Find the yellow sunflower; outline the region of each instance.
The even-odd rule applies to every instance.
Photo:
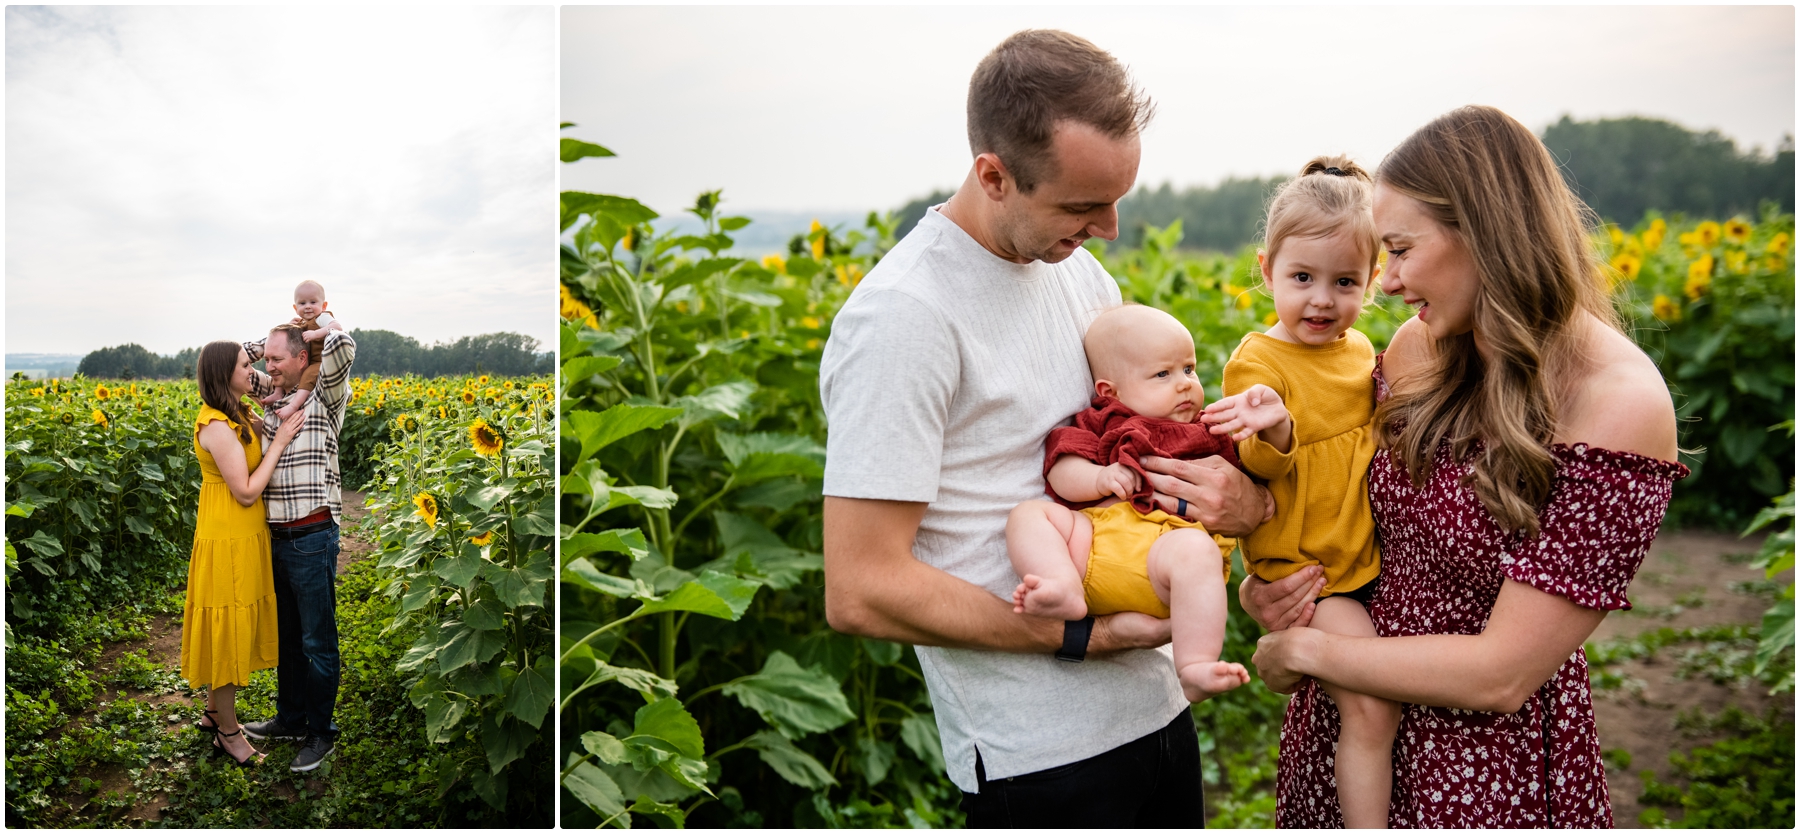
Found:
[[[35,397],[43,397],[45,393],[45,388],[40,387],[32,389],[32,395]]]
[[[92,421],[97,425],[104,427],[109,427],[109,420],[107,415],[101,409],[96,409],[91,413]]]
[[[489,377],[486,375],[481,375],[478,379],[478,384],[486,386],[489,382]]]
[[[1723,234],[1725,239],[1735,244],[1741,244],[1748,240],[1751,233],[1751,228],[1749,224],[1739,219],[1733,219],[1725,222],[1723,226]]]
[[[103,384],[96,387],[94,394],[95,398],[101,400],[107,400],[111,395],[111,393]]]
[[[1634,255],[1622,252],[1614,257],[1611,262],[1611,266],[1627,279],[1635,281],[1641,272],[1642,260]]]
[[[1263,324],[1266,326],[1272,326],[1279,321],[1278,313],[1271,312],[1263,318]]]
[[[461,399],[466,404],[472,404],[475,402],[476,396],[472,390],[465,390],[462,395]]]
[[[491,426],[484,420],[477,419],[469,430],[469,435],[476,452],[481,455],[490,457],[499,454],[504,444],[504,439],[497,429]]]
[[[490,530],[476,536],[469,538],[469,542],[478,546],[486,546],[490,544],[494,537],[494,532]]]
[[[780,254],[771,254],[764,257],[761,261],[762,266],[772,271],[779,273],[785,273],[786,261]]]
[[[826,235],[823,225],[815,218],[810,225],[809,236],[811,243],[810,251],[815,260],[824,259],[826,248]]]
[[[1694,232],[1696,242],[1703,247],[1710,247],[1716,244],[1720,239],[1722,230],[1718,223],[1711,221],[1706,221],[1699,224]]]
[[[1782,232],[1772,236],[1766,247],[1766,253],[1776,255],[1787,255],[1791,242],[1790,234]]]
[[[415,495],[413,502],[417,508],[415,514],[426,521],[427,527],[434,527],[437,520],[439,509],[436,499],[428,493],[421,492]]]
[[[1689,300],[1697,300],[1709,291],[1711,282],[1710,274],[1701,273],[1697,274],[1690,272],[1690,276],[1684,284],[1684,293]]]
[[[1653,314],[1657,319],[1667,322],[1675,322],[1680,320],[1681,314],[1681,308],[1675,301],[1666,295],[1659,294],[1653,299],[1652,306]]]
[[[1667,225],[1663,219],[1658,218],[1653,220],[1641,237],[1643,247],[1646,252],[1654,252],[1659,248],[1665,237]]]
[[[587,305],[574,297],[566,285],[561,285],[561,302],[560,313],[561,317],[567,320],[583,324],[598,329],[597,319],[592,309]]]
[[[61,422],[66,425],[73,425],[75,418],[73,414],[65,412],[60,415]]]

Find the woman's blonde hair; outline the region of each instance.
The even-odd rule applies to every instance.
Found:
[[[1549,496],[1556,466],[1550,450],[1556,431],[1563,383],[1582,358],[1579,323],[1585,311],[1618,330],[1619,321],[1601,284],[1600,264],[1588,237],[1596,218],[1565,184],[1549,151],[1531,131],[1499,109],[1467,105],[1442,116],[1413,133],[1379,165],[1377,183],[1413,199],[1469,250],[1479,281],[1472,309],[1473,331],[1436,340],[1426,369],[1392,394],[1375,415],[1383,446],[1391,447],[1417,487],[1423,488],[1435,449],[1448,441],[1453,459],[1472,465],[1466,482],[1502,528],[1531,536],[1538,532],[1537,511]],[[1477,331],[1493,361],[1484,360],[1474,344]]]
[[[1307,163],[1298,176],[1282,185],[1270,200],[1265,222],[1264,249],[1265,262],[1272,264],[1282,243],[1294,236],[1309,238],[1326,236],[1347,229],[1354,240],[1366,249],[1372,274],[1380,253],[1380,240],[1372,218],[1372,177],[1346,156],[1318,156]]]

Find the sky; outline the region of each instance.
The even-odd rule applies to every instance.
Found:
[[[6,352],[77,353],[134,342],[163,355],[218,339],[248,339],[291,317],[293,288],[305,278],[320,281],[345,328],[387,329],[430,343],[492,332],[522,332],[555,349],[556,18],[553,8],[8,7],[6,11]]]
[[[1315,154],[1346,152],[1371,166],[1414,129],[1454,107],[1477,102],[1500,107],[1536,131],[1566,114],[1583,119],[1646,115],[1721,133],[1769,152],[1794,131],[1794,7],[1289,7],[1056,7],[659,7],[564,7],[562,11],[562,115],[579,126],[563,133],[599,143],[619,155],[565,165],[561,188],[635,197],[668,217],[704,191],[723,188],[727,212],[894,209],[937,188],[958,187],[970,166],[964,111],[969,76],[980,59],[1011,32],[1034,27],[1063,29],[1087,38],[1119,58],[1158,105],[1156,120],[1145,134],[1138,184],[1213,185],[1227,177],[1291,174]]]

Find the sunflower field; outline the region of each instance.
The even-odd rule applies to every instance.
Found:
[[[287,773],[278,744],[266,766],[239,772],[206,753],[205,737],[190,728],[201,708],[174,664],[201,473],[193,449],[193,418],[201,403],[194,383],[67,379],[6,384],[6,788],[9,826],[113,824],[150,819],[181,826],[420,826],[548,820],[549,748],[536,735],[551,702],[549,619],[544,607],[553,529],[548,454],[553,423],[548,380],[526,378],[356,378],[339,449],[347,488],[368,488],[372,511],[360,531],[346,520],[345,537],[378,540],[379,559],[352,560],[339,577],[338,610],[343,677],[336,718],[344,729],[337,750],[310,782]],[[257,672],[238,698],[245,721],[271,715],[275,671]],[[444,632],[445,618],[480,631],[454,648],[480,659],[464,664],[417,647]],[[415,499],[420,493],[443,498],[429,535]],[[427,690],[453,677],[435,701]]]

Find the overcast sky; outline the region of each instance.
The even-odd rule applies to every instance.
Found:
[[[443,8],[8,7],[6,11],[6,351],[74,354],[133,341],[164,355],[220,338],[246,339],[291,316],[292,288],[303,279],[319,280],[346,327],[394,330],[426,343],[497,331],[523,332],[554,350],[556,42],[553,8]]]
[[[705,190],[724,188],[728,210],[890,210],[933,189],[959,186],[970,162],[963,111],[969,76],[979,59],[1014,30],[1057,27],[1084,36],[1124,61],[1160,108],[1145,138],[1139,184],[1211,185],[1230,175],[1290,174],[1317,153],[1347,151],[1371,166],[1414,129],[1447,110],[1470,102],[1497,105],[1537,131],[1566,112],[1579,119],[1640,115],[1669,119],[1695,129],[1718,129],[1741,144],[1771,150],[1794,129],[1794,7],[1381,8],[1057,7],[942,8],[563,7],[562,112],[574,135],[607,146],[620,156],[567,165],[561,187],[636,197],[668,216]]]

